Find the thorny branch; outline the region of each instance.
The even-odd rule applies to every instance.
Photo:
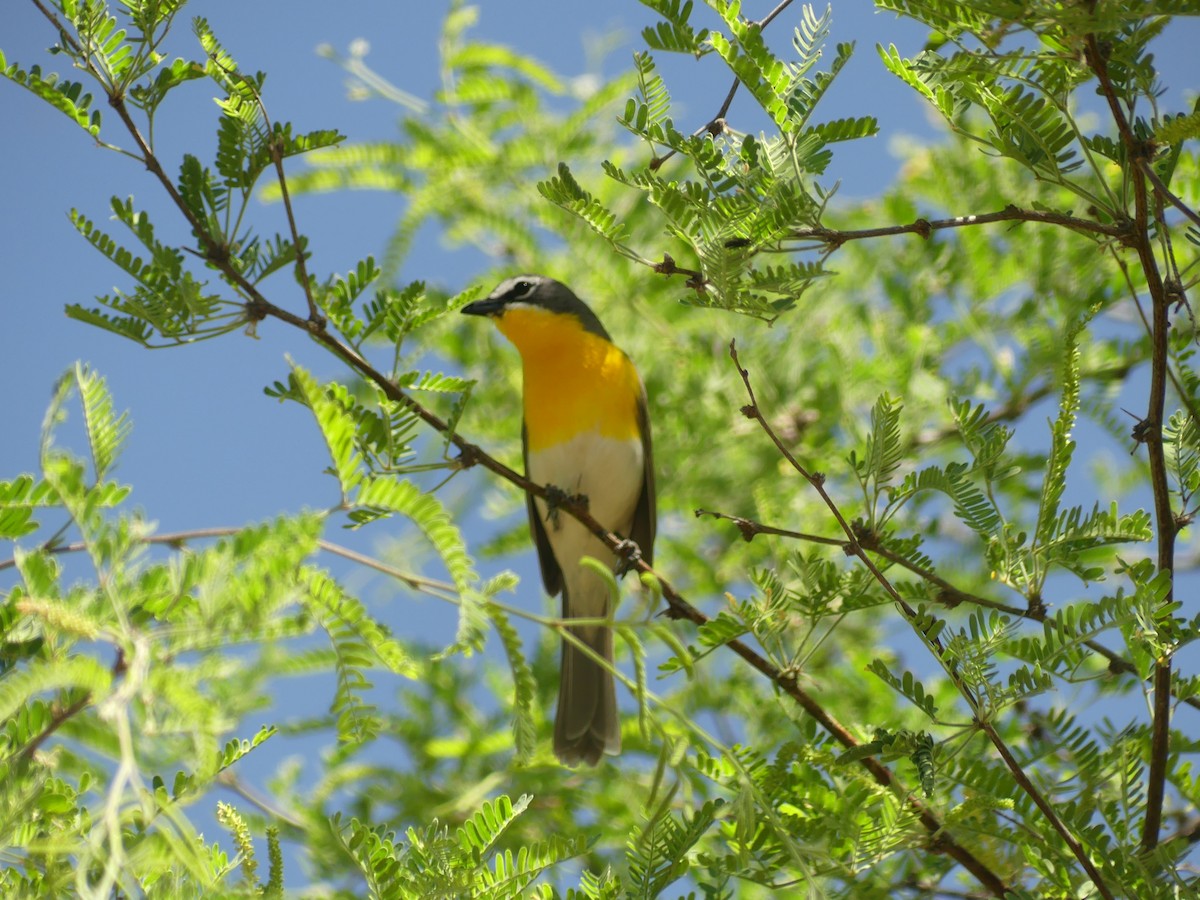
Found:
[[[936,231],[989,224],[1006,221],[1051,224],[1079,232],[1097,235],[1124,242],[1129,236],[1128,228],[1122,225],[1109,225],[1090,219],[1079,218],[1065,213],[1027,209],[1011,204],[996,212],[931,220],[922,218],[907,224],[850,230],[841,230],[818,227],[795,229],[787,237],[787,241],[815,241],[834,250],[849,241],[907,234],[916,234],[926,239]]]

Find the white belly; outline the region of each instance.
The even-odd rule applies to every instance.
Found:
[[[643,446],[639,439],[620,440],[589,433],[546,449],[528,453],[528,476],[537,483],[558,487],[569,495],[587,496],[589,513],[609,530],[628,538],[643,482]],[[576,560],[585,555],[601,560],[612,567],[616,556],[580,523],[565,513],[548,518],[545,502],[537,498],[536,504],[549,541],[570,588],[575,578]]]

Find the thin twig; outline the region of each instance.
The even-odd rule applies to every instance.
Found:
[[[992,408],[980,424],[992,424],[1017,420],[1036,403],[1055,393],[1059,385],[1046,381],[1025,392],[1012,397],[999,406]],[[1137,366],[1141,364],[1141,359],[1127,357],[1123,362],[1107,367],[1080,373],[1080,381],[1095,381],[1103,383],[1125,377]],[[917,435],[911,442],[911,447],[922,447],[942,442],[959,434],[957,426],[949,426]]]
[[[870,558],[837,505],[825,489],[823,474],[810,471],[798,461],[778,436],[758,406],[748,371],[741,364],[737,354],[735,341],[730,343],[730,355],[746,388],[751,403],[741,408],[743,415],[757,422],[787,461],[817,492],[848,538],[847,550],[864,564],[876,581],[896,603],[914,629],[930,648],[970,707],[976,724],[994,746],[1019,787],[1026,793],[1066,844],[1102,896],[1109,900],[1116,900],[1099,871],[1075,836],[1058,815],[1053,806],[1028,777],[1001,736],[984,716],[984,710],[974,691],[958,676],[954,665],[937,639],[931,638],[918,622],[917,614]]]
[[[37,750],[65,723],[91,705],[93,699],[92,694],[88,692],[73,703],[65,707],[56,710],[52,710],[50,720],[38,735],[28,742],[17,757],[23,762],[27,762],[32,759]]]
[[[705,125],[693,132],[693,136],[698,136],[705,133],[715,136],[723,132],[725,127],[724,122],[741,83],[739,78],[735,77],[725,98],[717,112]],[[749,24],[758,26],[760,33],[764,29],[795,0],[780,0],[782,1],[761,20]],[[655,157],[649,166],[653,170],[657,170],[664,163],[675,155],[677,151],[673,149],[661,157]]]
[[[1151,183],[1156,193],[1194,223],[1200,226],[1200,215],[1170,190],[1161,180],[1149,159],[1144,156],[1137,159],[1137,163],[1140,170]]]
[[[267,111],[256,85],[251,85],[268,134],[269,147],[278,182],[295,253],[297,279],[302,286],[308,309],[310,327],[314,330],[322,330],[326,324],[326,318],[321,315],[312,293],[312,284],[307,271],[304,245],[299,232],[293,210],[283,166],[282,138],[273,131]]]
[[[376,570],[405,584],[414,590],[430,593],[436,592],[453,593],[458,590],[452,583],[417,575],[397,569],[366,555],[319,537],[315,544],[322,550]],[[246,527],[221,526],[143,536],[136,539],[136,543],[147,545],[166,545],[176,547],[192,541],[231,536],[244,532]],[[89,549],[87,542],[79,541],[66,544],[43,545],[40,551],[52,555],[78,553]],[[15,567],[15,559],[0,560],[0,571]]]
[[[218,784],[237,794],[256,807],[268,817],[300,832],[306,829],[307,823],[295,815],[281,810],[259,794],[239,779],[232,769],[225,769],[219,773],[214,780]]]
[[[738,527],[747,543],[759,534],[767,534],[787,537],[813,543],[844,547],[846,543],[844,539],[831,538],[774,527],[741,517],[718,512],[701,509],[696,509],[693,514],[698,518],[705,516],[732,522]]]
[[[1027,209],[1011,204],[996,212],[932,220],[921,218],[907,224],[850,230],[831,229],[819,226],[792,230],[785,239],[791,241],[817,240],[824,245],[836,248],[849,241],[907,234],[917,234],[927,239],[935,231],[990,224],[1007,221],[1051,224],[1079,232],[1093,234],[1123,241],[1129,237],[1128,228],[1123,224],[1110,225],[1057,212]]]

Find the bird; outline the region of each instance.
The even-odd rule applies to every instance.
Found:
[[[523,452],[527,479],[585,503],[591,516],[611,532],[636,543],[642,559],[652,566],[656,521],[656,501],[651,436],[645,387],[631,359],[615,344],[593,311],[563,283],[542,275],[526,274],[505,279],[485,298],[463,306],[462,314],[488,317],[520,353],[523,371]],[[527,494],[527,512],[545,589],[552,596],[561,593],[564,619],[609,617],[611,592],[603,576],[580,563],[584,556],[592,557],[619,573],[624,561],[581,523],[540,498]],[[603,756],[620,753],[621,738],[613,674],[566,638],[562,643],[559,694],[554,730],[554,753],[566,765],[597,765]],[[566,626],[578,640],[611,665],[613,657],[612,629],[591,624]]]

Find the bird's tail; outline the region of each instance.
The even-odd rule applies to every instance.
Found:
[[[595,766],[604,753],[616,754],[620,751],[621,735],[612,674],[583,650],[564,638],[562,648],[560,688],[554,734],[554,752],[564,764],[575,765],[582,761]],[[584,579],[583,590],[593,602],[578,603],[568,597],[566,585],[563,590],[564,617],[604,617],[608,608],[608,585],[593,574],[593,578]],[[612,629],[591,625],[572,626],[569,631],[610,665],[613,659]]]

